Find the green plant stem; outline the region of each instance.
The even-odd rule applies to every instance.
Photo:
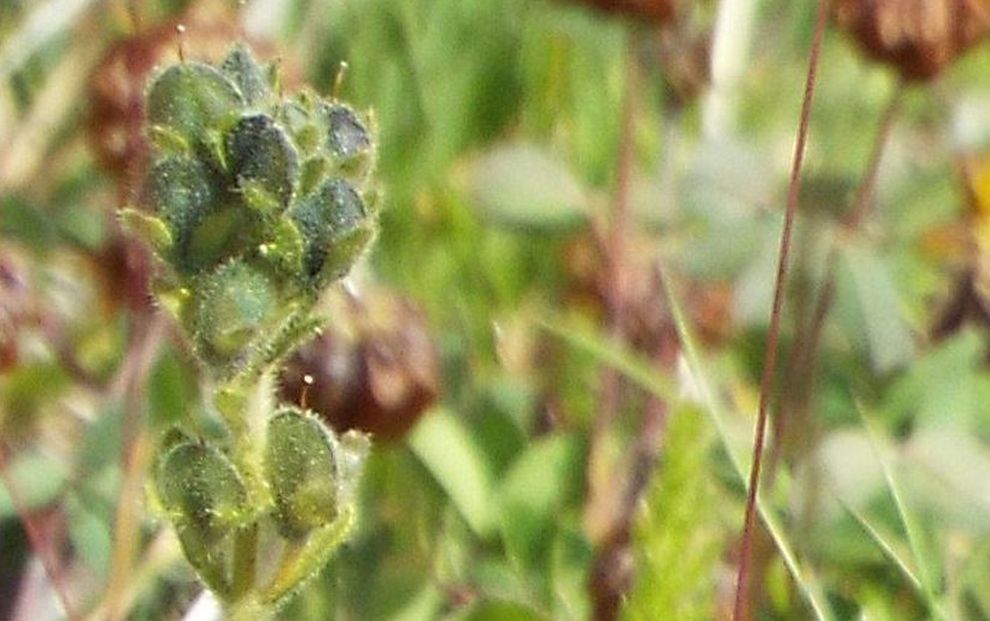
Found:
[[[306,578],[314,576],[326,563],[347,537],[356,522],[356,511],[353,506],[342,507],[342,513],[331,523],[310,534],[304,543],[287,551],[283,557],[280,569],[269,587],[265,589],[262,601],[267,605],[277,607],[284,599],[298,588]]]
[[[249,594],[249,595],[239,600],[225,609],[225,617],[226,621],[268,621],[275,617],[276,609],[272,607],[262,604],[256,595]]]
[[[216,390],[215,403],[227,426],[232,444],[233,461],[244,481],[249,504],[257,510],[271,505],[271,494],[264,476],[264,447],[266,443],[268,415],[273,411],[273,383],[274,371],[268,369],[261,373],[253,386],[248,387],[244,381],[236,379]]]
[[[257,549],[259,536],[255,518],[272,504],[271,493],[264,475],[264,449],[266,442],[268,417],[273,408],[273,370],[267,370],[258,377],[256,385],[250,388],[240,381],[236,380],[217,390],[215,402],[228,427],[233,447],[233,460],[244,482],[250,514],[243,517],[247,525],[240,529],[235,535],[231,597],[238,601],[254,588],[256,576]]]
[[[756,522],[757,498],[770,400],[772,396],[785,286],[787,280],[788,264],[794,222],[797,210],[802,168],[820,52],[829,13],[829,0],[819,0],[817,18],[810,53],[808,70],[790,179],[784,226],[782,230],[770,325],[760,388],[760,396],[741,545],[736,594],[732,617],[733,621],[747,621],[750,617],[749,571],[751,563],[751,551]]]
[[[241,598],[246,594],[250,593],[255,584],[258,540],[258,524],[254,522],[238,530],[235,537],[231,591],[234,598]]]

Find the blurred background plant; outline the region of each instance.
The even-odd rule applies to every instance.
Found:
[[[200,591],[164,518],[143,504],[145,468],[155,436],[179,420],[197,420],[209,435],[218,423],[189,347],[146,294],[153,267],[143,249],[120,231],[114,213],[133,199],[147,163],[141,101],[152,69],[177,60],[180,41],[186,57],[218,61],[234,39],[246,39],[264,57],[280,56],[287,91],[304,82],[373,111],[380,131],[379,173],[385,192],[378,245],[345,284],[322,299],[333,326],[286,365],[283,398],[318,409],[338,429],[362,429],[377,435],[360,494],[360,529],[335,560],[281,615],[286,619],[729,619],[751,438],[785,190],[815,5],[784,0],[611,1],[515,0],[44,0],[0,2],[0,472],[0,619],[176,619],[196,616]],[[787,302],[773,423],[754,564],[753,607],[757,619],[990,619],[990,445],[987,273],[990,154],[990,50],[984,43],[990,10],[983,0],[844,0],[836,2],[821,61]]]

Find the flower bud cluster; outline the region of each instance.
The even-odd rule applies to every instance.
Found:
[[[374,168],[375,144],[367,120],[346,104],[305,91],[282,98],[274,66],[261,67],[244,46],[236,46],[219,67],[196,62],[184,62],[164,69],[152,81],[147,92],[147,124],[155,155],[141,190],[141,202],[153,210],[153,215],[131,210],[125,213],[126,222],[145,237],[170,270],[159,288],[159,298],[175,313],[191,337],[198,356],[221,380],[265,365],[299,342],[298,326],[305,321],[320,291],[347,273],[374,237],[377,219],[376,198],[369,181]]]

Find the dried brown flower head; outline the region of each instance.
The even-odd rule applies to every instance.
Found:
[[[908,80],[927,80],[933,78],[963,53],[990,33],[990,0],[838,0],[836,13],[839,24],[850,33],[867,55],[876,60],[892,65]]]
[[[288,362],[281,376],[281,398],[316,411],[337,431],[356,429],[371,433],[379,440],[395,440],[403,437],[438,397],[440,380],[439,356],[423,315],[410,300],[391,293],[375,293],[362,299],[359,303],[342,306],[322,335],[300,348]]]

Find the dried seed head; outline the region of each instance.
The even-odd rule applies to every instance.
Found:
[[[876,60],[892,65],[908,80],[927,80],[933,78],[963,53],[990,33],[990,3],[986,0],[839,0],[836,9],[837,21],[857,42],[865,54]]]
[[[342,304],[334,315],[335,321],[317,338],[304,345],[288,360],[280,379],[282,400],[310,407],[336,430],[354,429],[373,434],[376,439],[397,440],[404,436],[438,397],[440,380],[439,356],[424,316],[409,300],[392,293],[378,292],[365,297],[360,308]]]

